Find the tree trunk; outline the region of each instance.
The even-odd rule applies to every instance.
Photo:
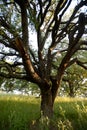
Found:
[[[72,82],[69,82],[69,96],[71,97],[75,97],[74,92],[74,87]]]
[[[59,82],[55,79],[51,79],[51,83],[53,83],[51,85],[47,84],[43,85],[43,87],[41,87],[41,111],[44,117],[45,116],[46,117],[47,115],[48,118],[52,118],[53,116],[54,110],[53,110],[55,98],[56,98],[58,90],[60,84],[60,80]]]
[[[53,117],[53,107],[52,94],[51,90],[47,91],[41,94],[41,114],[46,117],[51,118]]]

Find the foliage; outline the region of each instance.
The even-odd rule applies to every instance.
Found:
[[[68,96],[69,95],[73,97],[76,96],[85,96],[83,97],[87,96],[86,89],[86,82],[87,84],[86,80],[87,76],[86,77],[87,73],[85,70],[86,69],[84,69],[80,67],[75,64],[74,64],[69,68],[67,69],[64,75],[62,85],[61,83],[62,88],[61,86],[60,91],[61,95],[65,95],[64,94]]]
[[[14,79],[10,78],[12,79],[1,78],[0,83],[0,89],[3,94],[3,92],[12,93],[19,93],[27,95],[32,95],[39,96],[40,95],[40,91],[37,86],[38,85],[25,81],[27,80],[23,80],[23,81],[18,79]]]

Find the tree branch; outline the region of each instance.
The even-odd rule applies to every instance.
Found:
[[[87,66],[84,65],[87,64],[87,62],[82,62],[78,60],[76,61],[77,65],[78,65],[85,69],[87,69]]]

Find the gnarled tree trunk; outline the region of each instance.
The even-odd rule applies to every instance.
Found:
[[[54,103],[57,93],[60,83],[61,80],[59,80],[59,81],[55,79],[51,79],[51,83],[53,84],[49,84],[51,85],[45,83],[44,85],[40,87],[41,89],[41,112],[43,116],[50,118],[52,118],[54,113]]]

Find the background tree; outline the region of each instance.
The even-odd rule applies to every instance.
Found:
[[[68,13],[67,9],[68,10],[73,0],[48,0],[50,1],[44,0],[29,0],[31,1],[25,0],[16,0],[12,1],[8,0],[4,3],[7,5],[5,9],[4,11],[3,9],[0,18],[0,48],[1,46],[0,57],[1,60],[0,65],[0,76],[8,78],[15,78],[28,81],[28,82],[32,82],[37,84],[41,92],[41,109],[43,113],[44,116],[52,117],[53,113],[53,107],[56,95],[60,85],[61,80],[64,74],[65,70],[75,62],[77,61],[77,58],[72,56],[80,49],[80,48],[83,44],[86,48],[87,41],[83,40],[80,40],[80,39],[84,33],[85,29],[86,19],[85,13],[79,15],[79,19],[77,15],[79,11],[83,6],[87,6],[87,2],[86,0],[82,0],[77,4],[75,6],[72,13],[68,18],[66,21],[62,18]],[[29,26],[32,25],[30,26],[35,30],[37,38],[37,43],[33,43],[37,45],[37,50],[36,54],[33,53],[29,38]],[[59,52],[62,56],[60,63],[57,67],[57,72],[53,76],[52,72],[52,68],[55,57]],[[68,37],[68,41],[66,46],[63,47],[65,48],[61,48],[62,44],[62,41],[67,37]],[[9,17],[6,13],[5,10],[8,11],[7,10],[11,12]],[[20,72],[15,69],[17,68],[21,68]],[[50,40],[49,45],[48,42],[49,38]],[[81,22],[82,18],[83,19],[85,20]],[[56,49],[56,52],[53,51]]]
[[[59,89],[62,89],[59,91],[62,93],[62,96],[63,94],[64,91],[65,95],[69,95],[71,97],[80,96],[84,96],[85,98],[86,94],[86,88],[87,90],[86,86],[87,80],[86,82],[87,75],[87,71],[86,71],[82,68],[75,64],[74,64],[69,68],[68,68],[64,75],[62,85],[63,86]],[[63,91],[63,92],[62,92],[61,91]]]
[[[0,91],[3,92],[9,93],[13,94],[11,93],[15,94],[13,93],[18,94],[23,94],[33,96],[31,95],[38,97],[40,96],[40,91],[36,84],[30,83],[25,80],[21,81],[23,80],[17,79],[12,79],[14,78],[9,79],[3,78],[1,76],[0,81]]]

